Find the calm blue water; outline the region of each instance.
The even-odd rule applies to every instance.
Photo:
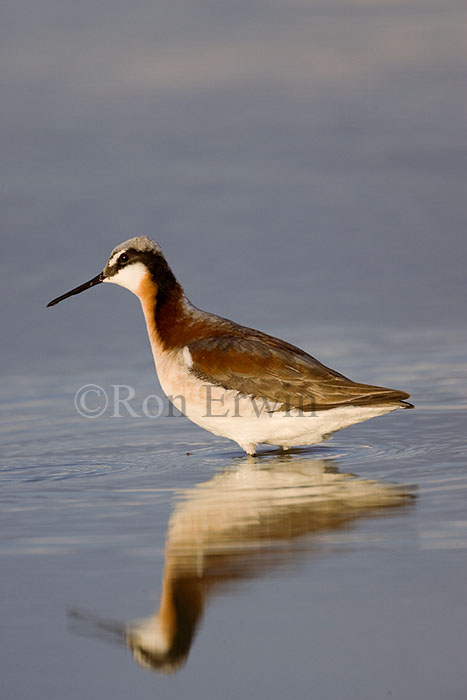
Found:
[[[1,325],[2,329],[0,595],[3,646],[0,685],[2,698],[28,700],[104,698],[315,698],[455,700],[465,697],[467,491],[466,160],[466,11],[461,2],[259,2],[65,2],[19,0],[4,3],[0,25],[2,181]],[[105,285],[46,310],[46,302],[98,273],[116,243],[142,233],[156,239],[195,304],[291,341],[353,379],[409,390],[416,406],[345,430],[324,444],[285,456],[268,449],[248,461],[234,444],[211,436],[182,418],[144,417],[143,402],[150,393],[161,396],[138,303],[127,291]],[[100,385],[110,404],[98,418],[85,418],[75,410],[74,395],[85,384]],[[131,409],[113,417],[115,384],[134,387]]]

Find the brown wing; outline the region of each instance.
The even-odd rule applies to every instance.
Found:
[[[277,409],[323,410],[340,406],[394,403],[408,398],[409,394],[395,390],[353,382],[341,374],[325,366],[302,350],[273,337],[258,333],[258,335],[223,335],[198,339],[187,344],[194,362],[190,370],[202,380],[258,398],[263,398],[278,404]]]

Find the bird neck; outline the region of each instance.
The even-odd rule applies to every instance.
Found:
[[[149,271],[140,284],[137,294],[140,300],[145,318],[149,337],[155,358],[164,352],[176,351],[185,345],[190,334],[189,329],[193,326],[194,316],[197,310],[193,307],[185,295],[183,289],[172,273],[163,279],[156,279]]]

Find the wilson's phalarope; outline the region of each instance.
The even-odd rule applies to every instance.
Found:
[[[215,434],[235,441],[250,455],[254,454],[259,443],[276,445],[286,448],[319,442],[337,430],[399,408],[411,408],[405,392],[353,382],[341,374],[325,366],[305,352],[284,341],[199,309],[191,304],[171,270],[158,244],[146,237],[135,237],[119,245],[113,250],[103,271],[91,280],[50,302],[48,307],[103,282],[115,283],[132,291],[140,300],[144,314],[157,372],[163,390],[176,406],[192,421]]]

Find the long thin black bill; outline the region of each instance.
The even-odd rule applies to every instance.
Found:
[[[49,307],[57,304],[63,300],[69,297],[80,293],[98,284],[103,282],[103,272],[98,275],[87,282],[75,288],[63,295],[56,298],[47,304],[47,307]]]

